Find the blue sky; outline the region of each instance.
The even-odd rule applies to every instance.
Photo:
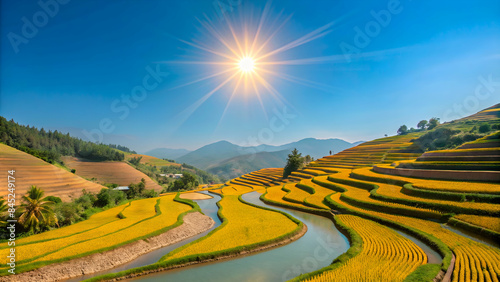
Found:
[[[20,123],[69,132],[76,137],[85,137],[85,131],[94,140],[125,145],[140,151],[161,147],[194,149],[211,142],[225,140],[242,145],[265,143],[281,144],[308,137],[344,139],[348,141],[368,140],[394,134],[401,124],[415,127],[419,120],[434,117],[448,120],[473,113],[499,102],[500,80],[500,3],[496,1],[301,1],[280,0],[269,1],[219,0],[224,10],[217,10],[217,1],[141,1],[41,0],[47,4],[50,15],[35,1],[2,1],[1,14],[0,115]],[[276,66],[271,69],[281,74],[311,81],[305,84],[269,76],[265,79],[283,96],[284,103],[265,91],[259,91],[262,103],[252,91],[237,90],[223,117],[227,103],[234,89],[235,81],[231,81],[196,107],[195,103],[226,79],[222,76],[179,87],[184,84],[222,70],[220,66],[184,64],[188,61],[210,61],[223,59],[182,42],[200,42],[219,52],[228,53],[202,26],[198,20],[208,17],[218,32],[230,38],[226,20],[219,18],[223,12],[237,30],[238,37],[245,37],[238,27],[245,25],[254,31],[267,2],[270,8],[261,36],[270,35],[287,17],[291,17],[266,47],[270,50],[286,44],[332,22],[326,35],[271,57],[274,61],[322,58],[314,63]],[[130,95],[137,92],[136,101],[123,102],[122,97]],[[345,56],[346,45],[356,49],[350,59]],[[376,20],[377,15],[391,15],[382,24]],[[146,93],[138,92],[145,80],[149,89]],[[361,42],[356,30],[361,30],[368,41]],[[290,117],[283,118],[284,105]],[[156,79],[150,75],[156,71]]]

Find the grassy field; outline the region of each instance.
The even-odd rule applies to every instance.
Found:
[[[95,178],[100,183],[115,183],[121,186],[127,186],[132,183],[139,183],[143,177],[146,181],[146,189],[153,189],[156,191],[160,191],[164,189],[145,174],[137,170],[125,162],[111,162],[107,161],[103,162],[97,162],[87,161],[73,157],[64,157],[62,158],[67,167],[72,169],[76,169],[76,174],[89,179]]]
[[[28,190],[31,185],[35,185],[45,191],[45,195],[57,196],[66,201],[72,198],[77,197],[81,194],[82,188],[90,192],[99,192],[103,187],[100,185],[84,179],[66,170],[50,164],[40,159],[6,145],[0,143],[0,169],[3,179],[7,179],[7,171],[11,170],[15,170],[16,190],[16,194],[23,194]],[[7,180],[0,182],[0,196],[5,197],[8,192],[7,185]]]

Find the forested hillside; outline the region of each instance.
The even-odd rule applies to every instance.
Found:
[[[75,138],[57,131],[46,131],[42,128],[38,129],[34,127],[20,125],[12,120],[8,121],[3,117],[0,116],[0,141],[10,146],[44,160],[50,163],[61,162],[60,155],[73,156],[85,158],[91,160],[102,161],[107,160],[120,161],[124,159],[124,154],[114,149],[107,145],[94,143]]]

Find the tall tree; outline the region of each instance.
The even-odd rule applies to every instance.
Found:
[[[402,127],[401,125],[397,132],[399,136],[400,135],[404,135],[408,133],[408,127],[406,125],[402,125]]]
[[[440,120],[441,119],[437,118],[434,117],[430,119],[427,125],[427,129],[429,130],[433,129],[438,125],[440,124]]]
[[[24,229],[31,231],[35,233],[47,227],[56,225],[58,223],[57,218],[53,210],[54,202],[50,201],[43,197],[45,192],[33,185],[27,193],[27,194],[22,197],[23,202],[19,210],[20,216],[18,222],[23,225]]]
[[[426,120],[422,120],[417,124],[417,128],[424,130],[426,128],[428,121]]]
[[[287,178],[292,172],[296,171],[302,167],[304,162],[301,153],[300,154],[296,148],[288,155],[287,163],[285,167],[284,166],[283,178]]]

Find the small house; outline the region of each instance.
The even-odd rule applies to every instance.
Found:
[[[114,190],[125,191],[129,190],[129,187],[127,186],[119,186],[117,187],[112,189]]]

